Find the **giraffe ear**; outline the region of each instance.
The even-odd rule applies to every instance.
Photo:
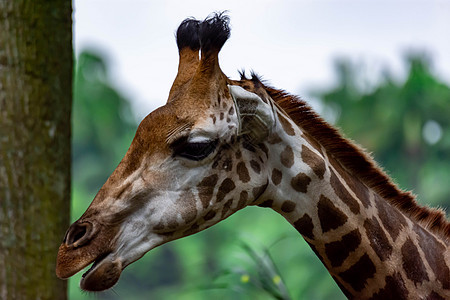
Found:
[[[255,93],[250,92],[237,85],[228,85],[229,90],[235,104],[239,124],[238,135],[247,137],[251,143],[259,143],[268,137],[275,123],[274,111],[270,101],[265,96],[261,97]]]

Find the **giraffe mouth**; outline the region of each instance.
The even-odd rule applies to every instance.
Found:
[[[102,291],[110,288],[116,284],[120,277],[122,270],[122,263],[118,260],[113,260],[113,256],[112,253],[106,253],[97,257],[93,262],[90,268],[83,274],[81,279],[80,284],[81,289],[88,291]]]
[[[82,277],[83,279],[92,271],[98,266],[100,262],[104,260],[108,255],[108,253],[104,253],[106,254],[101,255],[96,259],[92,262],[89,264],[91,265],[87,271],[82,274]]]

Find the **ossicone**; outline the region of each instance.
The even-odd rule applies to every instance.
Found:
[[[199,37],[200,21],[192,18],[188,18],[183,21],[179,26],[176,33],[176,40],[179,51],[184,48],[188,47],[193,50],[200,50],[200,41]]]
[[[218,61],[218,53],[230,35],[229,17],[222,12],[213,14],[207,17],[203,22],[192,18],[185,19],[179,26],[176,32],[176,40],[179,52],[179,59],[178,72],[170,91],[168,101],[169,103],[182,95],[192,86],[197,84],[203,87],[205,81],[209,80],[210,76],[214,74],[218,74],[225,78],[225,76],[220,69]]]
[[[207,56],[212,53],[218,53],[230,36],[230,29],[229,24],[230,20],[228,16],[223,12],[221,13],[216,13],[210,16],[200,23],[200,43],[202,54]]]

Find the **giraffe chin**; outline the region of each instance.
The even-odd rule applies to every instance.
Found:
[[[116,284],[120,277],[122,270],[122,265],[121,261],[117,260],[112,260],[111,254],[99,257],[95,261],[91,267],[82,276],[80,283],[80,288],[86,291],[90,291],[94,292],[106,290],[112,287]]]

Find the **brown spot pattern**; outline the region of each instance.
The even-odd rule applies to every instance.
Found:
[[[425,267],[420,257],[418,250],[414,244],[411,239],[407,239],[403,245],[401,249],[403,260],[403,268],[405,271],[407,277],[414,282],[414,284],[420,283],[425,280],[429,280],[428,276],[426,272]]]
[[[226,178],[221,184],[219,187],[217,195],[217,202],[221,202],[229,192],[233,190],[235,187],[234,181],[229,178]]]
[[[239,203],[238,201],[237,208],[238,210],[244,208],[246,206],[248,199],[248,192],[246,191],[242,191],[240,194]]]
[[[360,206],[358,202],[353,198],[347,190],[342,184],[337,177],[333,170],[330,170],[330,182],[333,189],[336,194],[349,208],[352,212],[352,213],[357,214],[360,212]]]
[[[263,151],[266,157],[267,159],[268,157],[268,153],[269,151],[267,147],[264,143],[260,143],[262,144],[259,144],[260,149]]]
[[[170,229],[176,229],[178,226],[178,222],[174,219],[170,219],[172,220],[167,221],[167,227]]]
[[[302,154],[301,152],[302,160],[307,164],[308,164],[313,171],[318,177],[319,179],[323,179],[324,177],[325,171],[326,169],[324,160],[318,155],[304,145],[302,145]]]
[[[425,230],[421,227],[415,223],[414,230],[418,236],[419,245],[423,251],[425,255],[425,257],[437,279],[442,283],[444,289],[450,289],[450,271],[447,265],[443,262],[445,258],[445,253],[446,249],[445,246],[438,242],[434,236]]]
[[[424,299],[427,300],[444,300],[446,299],[435,292],[433,291]]]
[[[307,175],[303,173],[300,173],[296,175],[296,176],[292,178],[291,182],[291,186],[298,192],[306,193],[307,192],[307,188],[311,180]]]
[[[380,259],[382,261],[386,260],[391,255],[393,248],[386,236],[384,231],[375,217],[371,219],[367,219],[364,223],[364,227],[371,246],[374,251]]]
[[[294,154],[292,149],[288,144],[286,147],[281,153],[280,157],[282,165],[286,167],[287,168],[291,168],[294,163]]]
[[[321,150],[321,145],[314,139],[312,137],[305,133],[302,133],[302,138],[306,140],[310,145],[320,153],[323,155],[322,148]]]
[[[205,214],[205,216],[203,217],[205,221],[207,221],[215,217],[216,213],[216,212],[212,210],[210,211],[209,212]]]
[[[216,169],[218,167],[220,159],[220,157],[217,157],[212,166],[213,169]]]
[[[313,231],[314,225],[312,221],[312,218],[307,214],[305,214],[293,224],[296,230],[302,235],[310,239],[314,239],[314,236]]]
[[[288,200],[286,202],[285,200],[281,206],[281,210],[284,212],[289,213],[293,211],[294,211],[295,207],[296,207],[296,203],[292,201]]]
[[[232,205],[233,199],[228,200],[225,204],[224,204],[221,217],[223,219],[229,211],[230,210]]]
[[[370,206],[370,202],[369,197],[370,199],[369,189],[362,183],[358,180],[352,179],[348,184],[349,186],[354,192],[366,209]]]
[[[235,153],[236,159],[238,159],[238,160],[242,158],[242,154],[240,150],[237,150]]]
[[[348,172],[344,170],[340,164],[333,159],[330,159],[330,162],[339,174],[345,181],[349,187],[355,194],[357,198],[364,205],[367,209],[370,205],[368,188],[356,177],[352,177]]]
[[[272,174],[271,179],[274,185],[276,185],[280,184],[282,177],[282,172],[278,169],[274,168],[272,172]]]
[[[253,191],[253,195],[255,199],[259,197],[265,190],[267,188],[268,182],[265,183],[267,184],[264,184],[258,187],[253,188],[252,193]]]
[[[295,131],[291,124],[285,117],[278,113],[278,115],[279,119],[284,131],[285,131],[287,135],[294,136],[295,135]]]
[[[337,267],[341,266],[344,261],[349,255],[353,251],[357,249],[361,242],[361,235],[357,228],[349,233],[343,236],[341,240],[325,244],[325,251],[326,255],[330,261],[332,267]]]
[[[278,134],[274,133],[273,133],[268,137],[267,142],[270,144],[276,144],[282,142],[282,140],[279,136]]]
[[[384,227],[394,241],[395,241],[403,227],[407,226],[405,218],[398,210],[398,209],[394,207],[389,204],[382,198],[379,195],[375,194],[375,200],[376,206],[378,210],[378,215]]]
[[[372,278],[376,272],[376,268],[374,264],[368,255],[364,254],[354,265],[347,270],[339,274],[339,275],[346,283],[350,284],[355,291],[360,292],[364,287],[367,279]]]
[[[332,203],[333,202],[322,194],[318,203],[318,215],[322,230],[323,234],[330,230],[335,229],[345,224],[348,218],[345,214]]]
[[[408,295],[409,293],[407,289],[400,273],[396,272],[391,276],[386,276],[386,283],[384,287],[378,293],[374,294],[371,299],[375,300],[379,300],[394,299],[404,300],[408,299]]]
[[[246,140],[245,139],[242,143],[243,148],[251,152],[255,153],[256,151],[256,150],[253,144],[250,144],[252,143]]]
[[[165,227],[162,221],[159,222],[159,223],[154,226],[153,227],[154,230],[161,230],[165,228]]]
[[[198,232],[199,228],[199,225],[195,223],[189,228],[189,229],[184,232],[183,233],[184,236],[187,236],[195,233]]]
[[[237,171],[240,181],[244,182],[245,183],[251,180],[250,179],[250,178],[248,170],[244,162],[243,163],[242,161],[237,164]]]
[[[258,205],[260,207],[267,207],[269,208],[273,206],[273,202],[275,202],[271,199],[270,199],[268,200],[267,200],[263,202]]]
[[[251,160],[250,163],[251,168],[252,168],[255,173],[260,174],[261,170],[261,168],[258,162],[254,160]]]
[[[217,183],[218,179],[218,176],[219,175],[215,174],[204,178],[197,186],[198,192],[203,208],[207,208],[208,207],[213,195],[214,189]]]

